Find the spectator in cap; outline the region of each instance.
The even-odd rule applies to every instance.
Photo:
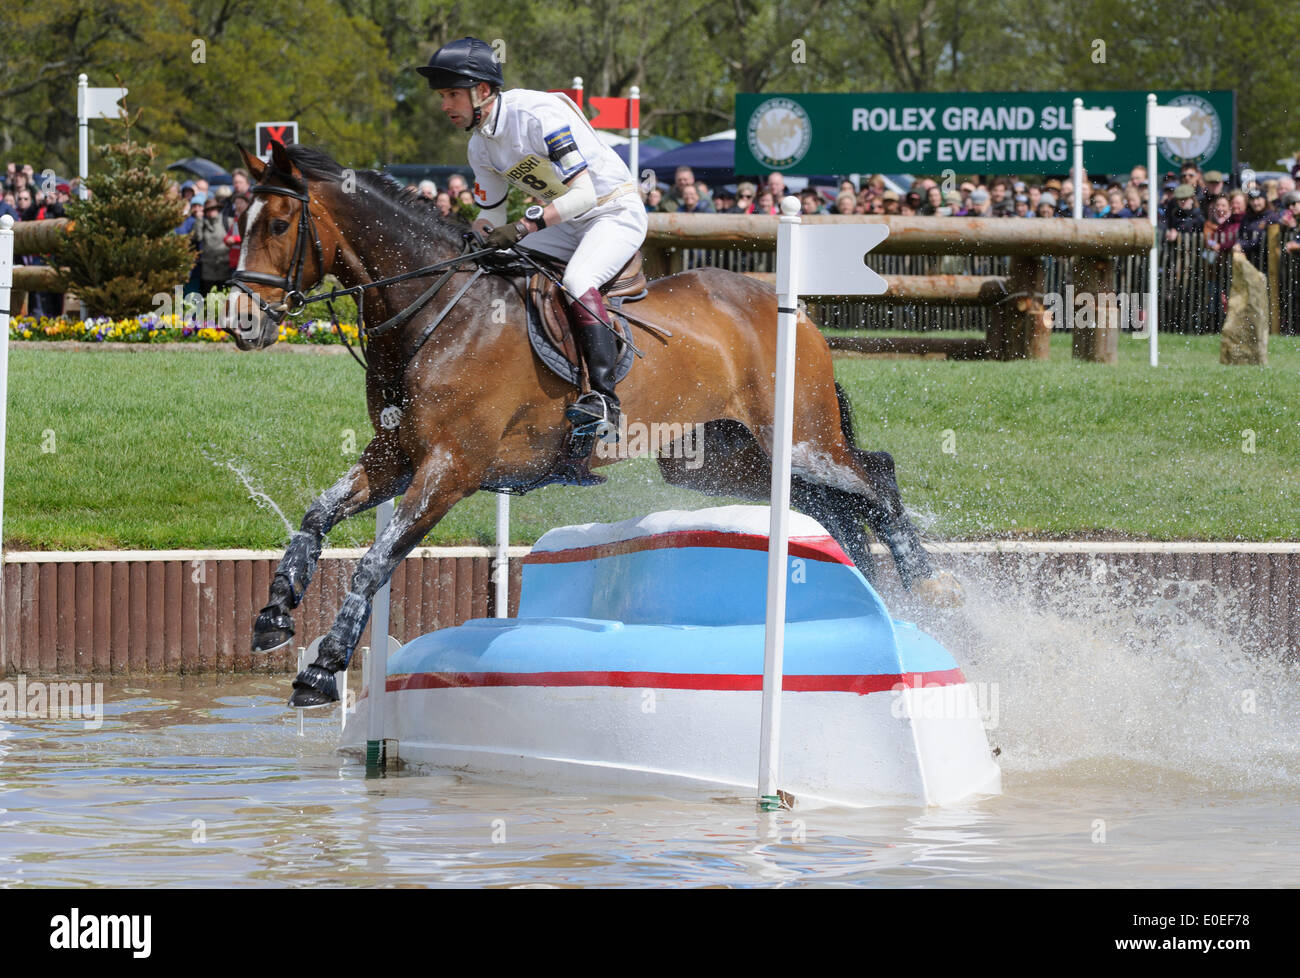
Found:
[[[967,212],[961,192],[957,190],[951,190],[945,195],[944,199],[945,207],[943,208],[944,216],[951,216],[955,217],[966,216]]]
[[[1241,223],[1238,240],[1248,259],[1258,267],[1262,267],[1268,227],[1280,221],[1280,216],[1269,207],[1268,201],[1263,191],[1257,189],[1247,192],[1248,203],[1247,212]]]
[[[1056,217],[1056,207],[1053,195],[1049,194],[1044,194],[1037,209],[1037,217],[1042,218],[1052,218]]]
[[[1176,187],[1173,193],[1172,209],[1162,212],[1160,222],[1165,228],[1165,241],[1176,242],[1179,233],[1187,233],[1205,229],[1205,216],[1198,205],[1194,188],[1189,184],[1183,184]]]
[[[992,217],[992,210],[989,192],[983,189],[976,189],[970,196],[970,204],[968,210],[969,217]]]
[[[1013,199],[1014,213],[1014,217],[1027,218],[1031,218],[1036,217],[1030,205],[1028,195],[1022,193],[1015,195]]]
[[[872,213],[880,213],[890,215],[899,215],[901,212],[901,202],[899,194],[892,190],[884,190],[875,199],[879,204],[879,212],[873,209]]]
[[[714,211],[718,213],[727,213],[732,211],[735,199],[734,194],[725,187],[723,187],[714,192],[712,200]]]
[[[1224,184],[1224,176],[1222,172],[1217,170],[1211,170],[1205,172],[1203,176],[1204,180],[1204,188],[1205,192],[1211,199],[1224,193],[1225,189]]]

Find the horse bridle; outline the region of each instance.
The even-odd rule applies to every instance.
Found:
[[[256,302],[261,313],[271,318],[277,325],[287,315],[294,315],[306,306],[306,298],[302,290],[308,238],[312,239],[317,268],[323,270],[323,250],[309,204],[309,191],[306,181],[284,172],[269,169],[263,174],[277,177],[292,186],[286,187],[263,183],[250,187],[250,193],[274,194],[293,198],[301,202],[298,221],[298,234],[288,274],[281,276],[266,273],[238,270],[231,275],[230,284]],[[269,303],[244,283],[252,283],[281,289],[285,293],[279,303]]]

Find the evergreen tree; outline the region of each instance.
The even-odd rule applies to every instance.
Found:
[[[53,264],[62,267],[60,289],[76,293],[90,314],[122,318],[155,310],[154,295],[171,293],[176,285],[186,282],[196,259],[190,238],[173,233],[186,217],[183,198],[169,195],[170,178],[151,169],[155,156],[153,147],[132,141],[129,118],[123,117],[123,141],[104,147],[86,183],[92,195],[87,200],[72,199],[64,209],[74,225],[53,255]]]

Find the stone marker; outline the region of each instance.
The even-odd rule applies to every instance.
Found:
[[[1220,363],[1232,365],[1243,364],[1267,366],[1267,351],[1270,316],[1270,304],[1266,276],[1254,267],[1242,252],[1234,252],[1232,260],[1232,277],[1226,315],[1221,334]]]

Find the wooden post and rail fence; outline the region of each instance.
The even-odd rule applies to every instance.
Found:
[[[1052,317],[1043,300],[1046,261],[1063,257],[1071,262],[1076,296],[1092,295],[1095,311],[1094,328],[1073,330],[1073,355],[1097,362],[1116,363],[1121,309],[1113,279],[1111,259],[1148,252],[1153,242],[1149,223],[1141,219],[1087,220],[1026,220],[962,217],[812,215],[802,218],[805,224],[884,223],[890,227],[889,237],[872,251],[872,255],[1010,256],[1010,270],[1007,276],[941,275],[884,275],[890,290],[872,301],[986,306],[995,310],[985,338],[873,337],[831,337],[832,348],[868,352],[940,353],[959,358],[1048,359]],[[646,271],[651,278],[683,270],[689,248],[770,251],[775,247],[777,218],[760,215],[650,214],[646,246]]]

